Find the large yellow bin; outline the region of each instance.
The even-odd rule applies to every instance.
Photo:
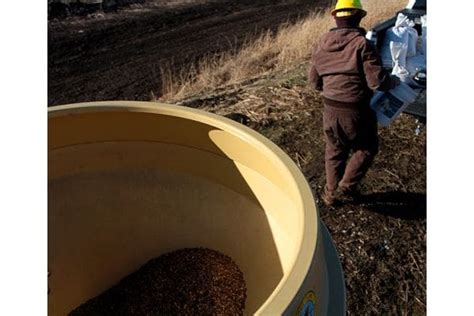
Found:
[[[246,315],[345,315],[345,290],[342,269],[330,237],[324,225],[320,222],[311,190],[303,175],[289,157],[273,143],[249,128],[222,117],[195,109],[147,102],[96,102],[53,107],[49,109],[48,222],[48,266],[50,274],[48,281],[48,307],[50,315],[64,315],[82,303],[107,289],[151,259],[167,252],[188,247],[205,247],[217,250],[233,258],[243,272],[247,287]]]

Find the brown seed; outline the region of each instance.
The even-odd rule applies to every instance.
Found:
[[[238,266],[227,256],[219,252],[203,248],[189,248],[175,251],[151,260],[135,272],[124,278],[115,286],[96,297],[91,299],[68,314],[74,316],[85,315],[243,315],[246,297],[246,287],[243,275]]]

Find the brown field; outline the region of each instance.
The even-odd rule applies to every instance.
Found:
[[[284,22],[297,20],[299,16],[308,15],[316,6],[314,1],[305,0],[301,1],[272,1],[278,4],[268,5],[269,1],[255,1],[261,4],[254,4],[250,1],[199,1],[195,3],[179,2],[172,5],[153,5],[153,3],[143,6],[136,5],[131,8],[108,14],[101,18],[91,18],[74,17],[67,19],[50,21],[48,29],[48,105],[55,105],[67,103],[100,100],[149,100],[151,95],[160,96],[162,83],[161,76],[162,69],[172,69],[176,71],[203,58],[220,52],[239,48],[244,42],[256,37],[267,30],[275,30]]]
[[[311,47],[321,33],[331,27],[332,21],[324,9],[326,3],[310,1],[281,1],[272,5],[267,2],[256,4],[250,1],[191,1],[176,1],[172,5],[160,6],[150,4],[120,11],[101,18],[73,18],[49,21],[49,105],[98,100],[159,100],[197,108],[222,115],[241,114],[251,119],[249,125],[279,145],[300,167],[314,191],[316,202],[324,182],[324,142],[321,127],[323,107],[319,93],[308,88],[306,74]],[[332,234],[343,265],[347,287],[349,315],[426,315],[426,129],[414,117],[403,114],[388,128],[380,129],[381,150],[372,168],[362,183],[363,201],[333,209],[320,206],[320,215]],[[391,16],[406,3],[401,0],[368,0],[363,3],[370,12],[363,25],[368,27]]]

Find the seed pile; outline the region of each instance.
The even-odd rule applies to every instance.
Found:
[[[182,249],[151,260],[135,272],[121,280],[118,284],[96,297],[91,299],[71,312],[70,316],[89,315],[243,315],[246,297],[246,287],[242,273],[237,265],[227,256],[213,250],[201,248],[193,248],[191,249]]]

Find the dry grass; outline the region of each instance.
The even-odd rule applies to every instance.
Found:
[[[176,74],[169,67],[162,69],[162,100],[180,99],[193,95],[210,91],[222,86],[236,84],[248,79],[266,74],[273,71],[283,71],[308,60],[313,46],[324,33],[335,25],[329,9],[320,12],[315,12],[294,24],[283,25],[275,34],[268,32],[261,35],[256,41],[245,43],[240,50],[236,50],[205,58],[196,64]],[[368,28],[392,16],[398,10],[404,7],[406,0],[365,0],[364,7],[368,12],[367,16],[362,22],[362,26]]]

